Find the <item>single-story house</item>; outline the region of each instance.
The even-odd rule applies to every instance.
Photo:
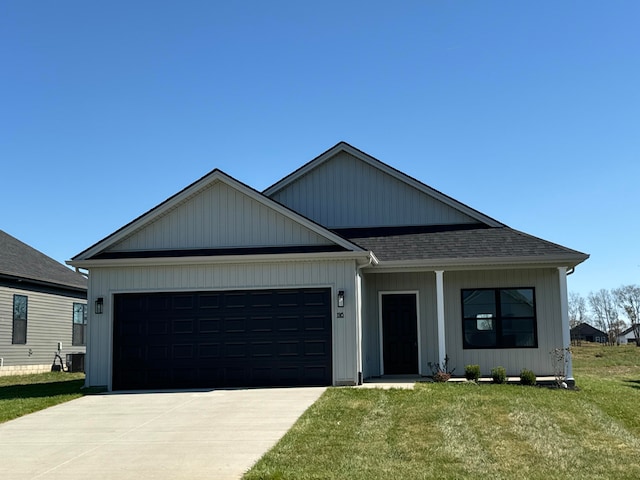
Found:
[[[54,363],[55,353],[59,354],[66,367],[67,354],[85,354],[87,279],[81,275],[1,230],[0,231],[0,376],[6,375],[34,373],[51,370]],[[81,355],[71,358],[83,359]],[[60,366],[59,359],[56,364]]]
[[[479,364],[485,376],[495,366],[504,366],[510,376],[527,367],[540,375],[553,375],[551,349],[570,346],[566,276],[589,255],[520,232],[436,190],[342,141],[260,193],[217,168],[73,258],[68,264],[89,270],[89,304],[87,385],[119,389],[284,385],[355,385],[366,379],[386,375],[431,375],[430,364],[443,364],[445,356],[461,375],[466,364]],[[567,378],[573,381],[570,363]]]
[[[621,332],[617,339],[618,343],[622,344],[633,343],[637,343],[637,334],[640,330],[640,324],[635,324]]]
[[[609,339],[608,334],[592,326],[588,323],[582,322],[571,329],[570,333],[572,342],[584,341],[600,343],[608,343]]]

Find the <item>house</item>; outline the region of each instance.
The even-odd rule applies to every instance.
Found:
[[[619,334],[616,341],[620,344],[637,343],[637,334],[640,330],[640,324],[633,324],[632,326],[626,329]]]
[[[214,170],[73,258],[68,264],[90,270],[87,385],[119,389],[281,385],[353,385],[381,375],[431,375],[429,363],[442,363],[446,357],[460,373],[466,364],[479,364],[485,376],[495,366],[504,366],[509,375],[517,375],[523,367],[542,375],[552,375],[551,349],[570,345],[566,277],[589,255],[519,232],[395,169],[342,141],[261,193],[219,170]],[[570,363],[567,378],[573,381]]]
[[[0,376],[51,371],[56,351],[66,363],[66,354],[85,353],[87,279],[0,229]]]
[[[609,339],[607,333],[604,332],[588,324],[589,323],[582,322],[576,326],[571,329],[570,333],[572,342],[576,342],[583,341],[601,343],[608,343]]]

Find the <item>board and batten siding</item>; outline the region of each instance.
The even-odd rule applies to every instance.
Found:
[[[482,374],[488,376],[496,365],[505,367],[508,375],[518,376],[522,368],[532,369],[537,375],[553,375],[550,352],[555,348],[562,348],[562,332],[559,282],[557,269],[527,269],[523,270],[458,271],[445,271],[443,277],[445,302],[444,306],[446,353],[449,357],[449,368],[455,368],[455,375],[463,375],[466,364],[480,364]],[[531,287],[535,288],[538,337],[538,348],[490,349],[463,349],[461,294],[461,289],[486,288],[506,288],[520,288]],[[435,272],[414,273],[374,273],[363,276],[363,374],[366,379],[380,375],[380,343],[381,339],[379,293],[385,293],[418,291],[420,331],[419,345],[421,361],[419,368],[422,375],[432,375],[428,362],[436,364],[439,358],[438,345]]]
[[[28,290],[5,287],[0,287],[0,357],[5,369],[18,366],[51,366],[57,351],[58,342],[62,342],[63,347],[61,354],[64,361],[66,353],[86,352],[84,346],[72,346],[73,322],[73,303],[80,303],[86,304],[86,300],[82,299]],[[14,295],[23,295],[27,297],[27,344],[12,344],[13,320],[13,301]]]
[[[332,318],[333,378],[334,384],[356,384],[358,379],[357,364],[356,283],[356,264],[354,260],[329,260],[325,261],[293,261],[272,263],[126,267],[108,268],[91,268],[89,280],[89,299],[104,297],[104,313],[97,316],[90,308],[88,331],[88,353],[85,365],[87,386],[111,386],[113,315],[112,307],[114,294],[130,292],[155,292],[236,290],[313,287],[332,287]],[[345,290],[345,307],[340,309],[345,318],[337,318],[335,296],[338,290]]]
[[[305,175],[271,196],[275,200],[329,228],[342,228],[440,224],[478,223],[474,219],[444,203],[345,152],[341,152]]]
[[[438,352],[435,274],[431,272],[419,272],[415,273],[404,273],[370,274],[364,275],[363,282],[363,372],[364,378],[380,376],[381,342],[379,293],[383,292],[387,293],[402,292],[418,292],[418,313],[420,325],[419,332],[419,343],[420,359],[419,372],[423,375],[431,374],[427,362],[437,362]]]
[[[218,181],[201,190],[149,224],[112,246],[106,251],[117,251],[230,247],[312,245],[329,245],[330,241],[302,225],[245,194],[223,183]]]
[[[518,376],[523,368],[531,369],[539,376],[553,375],[553,370],[550,352],[555,348],[562,348],[562,323],[558,269],[528,269],[526,270],[496,270],[488,271],[444,272],[446,335],[446,352],[450,359],[449,365],[456,368],[456,374],[462,374],[466,365],[475,364],[480,366],[482,375],[490,375],[492,367],[503,366],[509,376]],[[480,349],[463,349],[461,290],[479,288],[517,288],[534,287],[535,291],[538,343],[538,348]]]

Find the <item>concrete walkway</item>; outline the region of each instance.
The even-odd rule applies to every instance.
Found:
[[[63,479],[68,480],[141,479],[237,479],[274,445],[308,407],[318,399],[325,388],[301,388],[125,393],[88,396],[5,423],[0,425],[0,480]]]

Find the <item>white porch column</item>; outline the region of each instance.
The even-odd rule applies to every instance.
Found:
[[[440,270],[435,270],[436,280],[436,293],[437,315],[438,348],[438,356],[440,365],[444,365],[446,353],[445,330],[444,292],[443,279],[444,271]]]
[[[558,267],[560,292],[561,319],[562,321],[562,330],[563,348],[568,350],[571,346],[570,331],[568,307],[567,275],[567,267]],[[574,384],[575,382],[572,369],[572,359],[570,354],[565,350],[568,359],[566,363],[566,382],[569,384]]]
[[[357,336],[357,377],[356,384],[361,384],[363,380],[362,343],[362,278],[359,272],[356,275],[356,314]]]

